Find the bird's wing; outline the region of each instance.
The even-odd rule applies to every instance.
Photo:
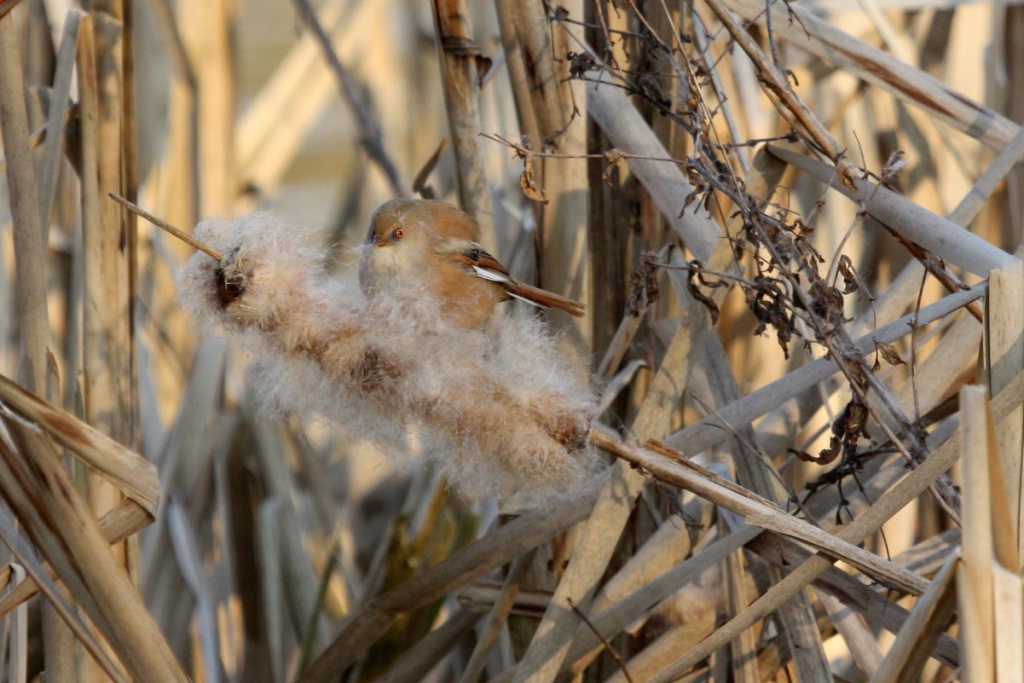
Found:
[[[516,283],[507,270],[498,260],[477,244],[472,244],[450,256],[456,261],[470,268],[479,277],[494,282],[511,285]]]
[[[578,317],[584,315],[585,305],[550,292],[518,282],[498,260],[477,244],[473,243],[449,255],[453,260],[471,269],[477,277],[496,283],[505,290],[506,295],[543,308],[557,308]]]

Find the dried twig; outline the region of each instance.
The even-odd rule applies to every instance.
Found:
[[[142,209],[133,203],[111,191],[108,196],[126,209],[148,221],[198,250],[207,254],[212,258],[219,261],[223,258],[223,253],[212,248],[163,220]]]
[[[606,639],[597,629],[590,619],[583,613],[570,598],[568,601],[569,606],[577,615],[581,620],[601,642],[605,649],[615,661],[628,683],[634,683],[634,680],[630,674],[627,664]]]

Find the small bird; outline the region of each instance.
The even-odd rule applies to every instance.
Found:
[[[441,302],[441,313],[452,326],[467,329],[484,327],[499,302],[515,298],[543,308],[557,308],[580,318],[585,312],[584,304],[520,282],[513,278],[505,267],[481,246],[479,225],[472,216],[444,202],[428,200],[396,199],[383,204],[372,217],[360,264],[360,285],[369,296],[383,291],[398,296],[417,295],[421,291]]]

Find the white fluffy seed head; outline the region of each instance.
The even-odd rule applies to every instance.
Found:
[[[267,406],[308,416],[319,415],[340,423],[351,435],[375,440],[386,452],[405,453],[413,430],[424,456],[439,461],[456,487],[473,497],[495,492],[507,508],[536,507],[584,493],[593,485],[599,462],[585,440],[597,406],[588,384],[566,360],[542,323],[526,311],[516,311],[486,330],[454,328],[446,323],[436,302],[417,286],[402,286],[400,297],[378,292],[368,300],[358,289],[326,276],[326,251],[316,247],[311,234],[288,227],[264,214],[254,214],[235,221],[204,221],[196,229],[196,237],[232,256],[232,262],[219,264],[204,254],[195,254],[178,274],[179,301],[207,328],[220,328],[249,347],[256,358],[252,371],[253,382]],[[234,297],[225,298],[221,281],[227,269],[241,280]]]

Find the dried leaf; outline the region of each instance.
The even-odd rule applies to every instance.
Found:
[[[703,189],[695,189],[686,196],[680,215],[681,216],[690,205],[703,196]]]
[[[828,448],[822,450],[818,456],[814,456],[807,452],[789,448],[788,452],[805,462],[809,462],[821,465],[826,465],[832,463],[842,451],[842,442],[834,436],[830,440],[830,444]]]
[[[612,148],[604,153],[607,165],[602,178],[607,186],[612,187],[613,183],[611,177],[613,171],[626,156],[624,152],[617,148]]]
[[[483,54],[479,54],[474,57],[474,62],[478,77],[478,87],[483,87],[485,83],[485,79],[493,64],[493,59]]]
[[[758,321],[758,325],[754,332],[755,336],[763,333],[769,325],[776,330],[778,342],[788,360],[788,344],[792,336],[794,325],[790,312],[787,306],[787,298],[777,281],[772,278],[758,275],[753,282],[753,287],[747,287],[744,291],[748,307]]]
[[[587,72],[597,68],[597,63],[593,56],[588,52],[577,53],[569,51],[566,56],[569,62],[569,72],[570,78],[582,78]]]
[[[709,186],[704,177],[701,171],[701,167],[694,163],[688,162],[686,168],[687,180],[694,189],[686,197],[682,208],[679,215],[681,217],[689,206],[700,198],[702,202],[709,193]]]
[[[716,324],[719,314],[719,309],[717,304],[710,298],[704,295],[700,290],[695,280],[700,280],[702,267],[701,261],[695,259],[689,262],[689,267],[687,281],[687,290],[694,299],[706,307],[711,317],[712,325]]]
[[[838,327],[845,322],[844,313],[844,301],[842,293],[836,288],[829,286],[822,279],[817,279],[811,285],[810,291],[812,296],[812,312],[819,317],[827,322],[830,328]]]
[[[859,279],[856,274],[851,259],[845,254],[840,257],[838,265],[838,269],[843,278],[844,282],[843,295],[848,294],[860,290]]]
[[[835,436],[843,438],[844,442],[852,446],[860,436],[868,437],[867,424],[869,414],[866,406],[855,395],[836,419],[831,430]]]
[[[904,150],[895,150],[889,157],[881,173],[881,181],[887,182],[893,179],[895,175],[907,167],[906,154]]]
[[[896,349],[890,344],[878,341],[876,341],[875,346],[878,353],[887,363],[894,366],[907,364],[902,359]]]
[[[636,85],[640,95],[644,97],[654,104],[663,108],[667,108],[671,107],[671,101],[668,97],[659,78],[653,74],[644,72],[637,80]]]
[[[656,253],[648,251],[644,254],[630,275],[630,295],[626,305],[626,314],[632,317],[637,317],[645,310],[648,305],[658,300],[659,290],[656,275],[658,264],[658,257]]]
[[[543,188],[536,184],[534,180],[534,167],[532,154],[527,153],[523,155],[524,161],[524,169],[520,179],[521,188],[528,199],[545,204],[549,203]]]
[[[793,222],[792,226],[794,231],[803,236],[809,235],[815,230],[815,226],[806,224],[801,218],[796,218]]]

